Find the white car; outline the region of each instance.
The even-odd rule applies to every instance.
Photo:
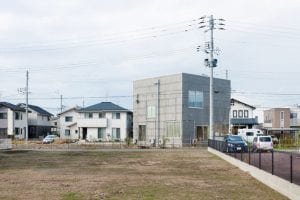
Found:
[[[46,144],[54,142],[57,138],[58,140],[58,136],[54,135],[48,135],[43,139],[43,143],[47,143]]]
[[[272,137],[270,136],[256,136],[258,137],[254,137],[253,142],[252,152],[253,151],[273,151],[273,144]]]

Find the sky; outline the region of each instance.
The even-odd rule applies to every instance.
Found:
[[[251,105],[256,106],[258,110],[299,104],[300,94],[299,80],[300,70],[300,60],[298,55],[300,51],[300,1],[294,0],[166,0],[61,0],[0,0],[0,101],[19,103],[25,101],[25,96],[19,91],[26,85],[26,70],[29,70],[29,103],[40,106],[54,114],[60,112],[60,95],[65,109],[75,106],[88,106],[104,101],[110,101],[129,109],[133,109],[133,80],[185,72],[193,74],[209,75],[209,69],[204,66],[204,60],[207,56],[203,51],[197,52],[197,45],[203,49],[210,36],[199,28],[199,17],[212,15],[217,19],[225,19],[225,30],[214,30],[215,45],[220,51],[215,55],[218,60],[218,66],[213,73],[216,78],[227,78],[231,80],[232,97]]]

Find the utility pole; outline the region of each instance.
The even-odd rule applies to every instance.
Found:
[[[28,128],[28,96],[29,90],[28,86],[29,78],[29,73],[27,69],[26,74],[26,128],[25,139],[25,143],[28,144],[28,133],[29,135]]]
[[[63,105],[62,103],[63,97],[63,95],[60,95],[60,109],[62,113],[63,109]]]
[[[160,133],[160,81],[159,78],[155,84],[156,86],[157,84],[157,138],[155,138],[155,145],[157,146],[158,143],[159,145]]]
[[[213,15],[208,16],[210,17],[204,16],[198,19],[203,20],[198,23],[202,25],[198,28],[208,28],[208,29],[204,31],[206,32],[210,31],[210,42],[206,44],[206,46],[205,53],[209,54],[209,59],[205,59],[205,65],[210,68],[210,87],[209,91],[210,93],[209,114],[209,139],[215,139],[214,126],[214,105],[213,95],[214,91],[213,84],[213,68],[218,66],[217,65],[217,59],[214,59],[214,33],[214,29],[225,30],[223,27],[216,28],[217,25],[222,26],[225,24],[221,23],[222,22],[226,20],[222,19],[214,19]]]

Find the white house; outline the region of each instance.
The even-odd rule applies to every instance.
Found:
[[[237,134],[238,129],[247,128],[253,128],[253,126],[258,125],[258,118],[256,117],[254,117],[254,113],[252,112],[256,109],[255,107],[240,101],[236,99],[232,98],[231,101],[230,120],[230,125],[231,133],[236,134]]]
[[[50,119],[53,115],[47,111],[42,108],[38,106],[32,105],[28,105],[28,131],[29,133],[28,138],[36,138],[43,137],[50,133],[51,131],[51,124]],[[19,104],[17,105],[25,109],[26,108],[26,104]]]
[[[89,141],[124,141],[128,137],[132,137],[132,112],[128,110],[110,102],[102,102],[79,110],[79,117],[77,123],[79,130],[80,135],[80,139],[85,139]]]
[[[78,112],[80,109],[80,107],[73,107],[58,114],[58,119],[57,119],[52,123],[56,124],[57,130],[57,131],[59,134],[61,139],[67,139],[78,140],[79,138],[79,132],[77,122],[79,117],[79,113]]]
[[[18,139],[23,139],[25,138],[26,130],[26,113],[24,109],[20,107],[10,103],[6,102],[0,102],[0,137],[6,138],[7,137],[14,137]]]

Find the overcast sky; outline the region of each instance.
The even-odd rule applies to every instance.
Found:
[[[226,69],[232,86],[232,96],[251,105],[263,108],[286,106],[300,103],[299,70],[300,34],[300,1],[294,0],[171,0],[66,0],[0,0],[0,100],[15,103],[24,102],[25,96],[18,93],[18,88],[24,88],[26,81],[25,77],[27,68],[29,72],[30,104],[38,105],[55,114],[59,111],[60,103],[59,96],[63,94],[63,104],[68,108],[76,105],[87,106],[104,101],[111,101],[132,110],[133,80],[176,73],[209,74],[209,70],[204,67],[203,61],[206,57],[205,53],[195,51],[198,45],[202,46],[209,37],[201,30],[197,28],[200,16],[213,14],[217,18],[225,19],[226,31],[215,31],[215,44],[220,50],[218,57],[219,63],[214,75],[219,78],[226,78]]]

